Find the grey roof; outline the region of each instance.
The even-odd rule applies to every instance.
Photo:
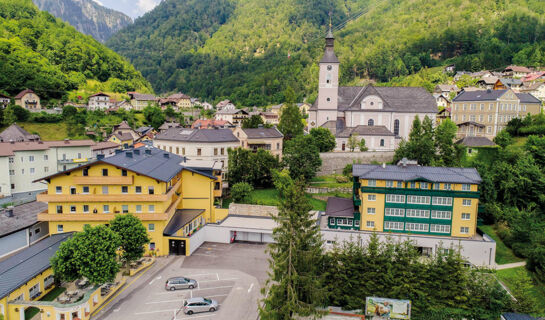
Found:
[[[354,203],[352,199],[343,198],[335,197],[330,197],[327,199],[326,214],[327,216],[344,217],[353,217],[355,212]]]
[[[127,132],[123,132],[119,133],[120,132],[115,132],[111,135],[114,136],[115,136],[119,139],[123,141],[129,140],[133,140],[134,139],[132,135],[131,134]]]
[[[28,203],[13,207],[13,217],[8,217],[0,212],[0,237],[20,230],[28,227],[33,225],[38,222],[37,218],[37,214],[47,209],[47,204],[42,202],[33,201]]]
[[[248,112],[242,109],[224,109],[217,111],[216,114],[235,114],[239,113],[248,114]]]
[[[276,128],[244,128],[246,129],[242,129],[249,139],[271,138],[282,138],[285,136]]]
[[[365,97],[373,95],[379,96],[383,101],[382,109],[370,109],[373,111],[385,111],[408,112],[422,112],[437,113],[437,104],[435,99],[428,91],[421,87],[377,87],[370,85],[363,87],[352,87],[357,89],[339,91],[339,97],[338,108],[340,111],[349,110],[359,111],[368,109],[361,109],[361,102]],[[353,96],[355,90],[359,90],[347,107],[346,101]],[[347,96],[340,96],[346,92]]]
[[[518,85],[518,86],[522,85],[522,80],[518,79],[508,78],[500,78],[502,79],[498,79],[505,85],[508,85],[510,87],[514,85]]]
[[[485,137],[476,137],[468,136],[461,139],[459,140],[455,143],[461,144],[468,147],[474,147],[491,146],[495,146],[496,144],[487,138]]]
[[[484,125],[474,121],[465,121],[467,122],[458,123],[457,125],[458,127],[468,125],[472,125],[478,127],[483,128],[486,126]]]
[[[149,126],[144,126],[137,128],[135,131],[142,135],[143,134],[144,134],[153,129],[153,127]]]
[[[39,135],[31,134],[19,126],[15,123],[14,123],[0,133],[0,142],[9,142],[11,139],[15,142],[31,141],[35,141],[40,140]]]
[[[541,104],[541,101],[530,93],[515,93],[519,99],[520,101],[520,103],[534,103]]]
[[[361,136],[396,136],[384,126],[370,126],[360,125],[355,127],[347,127],[342,131],[336,134],[336,137],[343,138],[348,138],[353,134]]]
[[[239,140],[235,137],[230,129],[200,129],[178,128],[171,128],[167,130],[156,135],[155,140],[187,141],[188,142],[205,142],[209,143],[222,142],[238,142]]]
[[[426,166],[408,165],[404,167],[401,165],[386,165],[384,169],[381,165],[357,164],[353,164],[353,176],[365,179],[374,179],[400,181],[405,181],[424,180],[432,182],[457,183],[462,183],[479,184],[482,180],[479,174],[475,168],[430,167]]]
[[[179,123],[175,122],[165,122],[157,129],[162,130],[166,130],[170,128],[178,128],[182,126]]]
[[[331,131],[333,135],[336,135],[338,125],[337,127],[337,124],[338,120],[329,120],[325,122],[321,125],[321,127],[329,129]],[[339,119],[341,122],[343,121]],[[342,131],[342,128],[341,129]]]
[[[509,320],[536,320],[538,319],[529,315],[524,314],[512,313],[503,313],[502,315],[502,319]]]
[[[486,84],[492,85],[496,83],[498,79],[498,77],[492,76],[484,76],[477,82],[482,82]]]
[[[503,95],[509,89],[504,89],[502,90],[487,90],[467,91],[463,91],[457,96],[453,100],[453,102],[468,101],[495,101]]]
[[[0,299],[6,296],[30,280],[50,267],[50,260],[54,255],[62,243],[68,239],[73,234],[69,233],[58,234],[53,235],[34,244],[14,255],[0,262]]]
[[[439,90],[439,91],[443,92],[448,91],[448,92],[453,91],[457,91],[460,89],[456,86],[458,85],[440,84],[435,87],[435,91]]]
[[[321,60],[320,59],[320,63],[339,63],[339,61],[333,49],[334,48],[326,48],[325,52]]]
[[[157,97],[152,94],[145,94],[134,92],[128,94],[133,98],[133,99],[143,101],[153,101],[157,100]]]
[[[163,231],[163,235],[168,236],[173,236],[177,231],[181,229],[187,224],[200,215],[206,210],[202,209],[177,209],[167,225]]]

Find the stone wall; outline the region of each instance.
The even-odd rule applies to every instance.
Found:
[[[276,215],[278,212],[278,208],[275,206],[268,206],[258,205],[244,204],[230,203],[229,208],[229,215],[248,216],[270,217],[272,215]]]
[[[347,164],[356,163],[369,164],[375,161],[381,163],[388,163],[393,160],[394,152],[392,151],[385,151],[381,152],[337,152],[319,153],[322,160],[322,165],[317,174],[318,175],[341,174],[343,169]]]

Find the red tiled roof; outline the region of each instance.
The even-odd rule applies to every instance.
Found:
[[[26,89],[22,91],[13,98],[17,99],[21,99],[25,94],[30,93],[35,93],[30,89]]]

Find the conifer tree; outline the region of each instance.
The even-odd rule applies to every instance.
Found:
[[[327,291],[324,283],[322,242],[318,228],[310,213],[311,206],[303,190],[303,184],[299,182],[296,184],[288,187],[281,202],[278,215],[272,218],[279,224],[273,231],[273,237],[275,241],[269,248],[270,258],[269,262],[270,266],[269,277],[263,292],[266,297],[262,302],[259,311],[261,320],[287,320],[297,317],[319,316],[323,313],[317,308],[325,306],[327,299]]]

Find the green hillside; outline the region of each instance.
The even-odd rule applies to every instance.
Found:
[[[165,0],[155,9],[112,37],[106,45],[128,58],[152,84],[156,91],[165,92],[179,90],[193,95],[216,100],[227,97],[236,102],[248,106],[282,102],[284,89],[289,86],[294,88],[301,98],[315,96],[317,85],[317,62],[322,54],[323,38],[328,22],[328,11],[332,10],[334,27],[341,24],[345,27],[335,33],[337,51],[342,64],[341,84],[354,84],[370,78],[383,83],[428,68],[455,62],[459,68],[470,70],[502,68],[511,63],[533,66],[545,65],[545,26],[542,16],[545,11],[545,2],[536,0],[372,0],[277,0],[273,2],[266,0]]]
[[[0,91],[13,95],[25,88],[30,88],[47,100],[65,98],[68,91],[86,86],[87,80],[95,80],[101,82],[107,82],[111,91],[123,92],[130,90],[141,89],[147,91],[151,90],[150,85],[132,65],[119,55],[102,45],[91,37],[80,34],[74,28],[49,14],[38,10],[31,0],[0,0]]]

